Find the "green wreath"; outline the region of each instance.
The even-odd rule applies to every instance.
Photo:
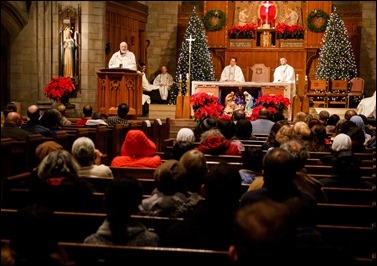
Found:
[[[222,29],[225,24],[226,20],[226,16],[224,12],[220,10],[212,9],[207,12],[204,18],[204,24],[206,29],[210,31],[217,31],[221,29]],[[214,20],[217,23],[213,23]]]
[[[329,15],[325,12],[324,11],[319,9],[315,9],[310,12],[307,18],[307,27],[313,32],[324,32],[326,29],[327,24],[329,17]],[[312,22],[313,18],[321,18],[325,21],[324,22],[321,26],[315,26]]]

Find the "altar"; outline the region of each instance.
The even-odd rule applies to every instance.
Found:
[[[286,117],[290,122],[293,118],[292,113],[292,109],[293,97],[296,93],[295,83],[283,83],[261,82],[230,82],[208,81],[192,81],[191,86],[191,95],[192,95],[198,92],[205,92],[213,94],[219,98],[220,103],[224,105],[224,100],[226,95],[232,91],[236,92],[239,91],[246,91],[251,94],[254,99],[256,99],[260,96],[266,94],[280,94],[290,99],[291,104],[288,108]]]

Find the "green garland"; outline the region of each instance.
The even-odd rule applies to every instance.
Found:
[[[317,9],[313,9],[309,14],[307,18],[307,27],[313,32],[324,32],[326,29],[327,24],[329,17],[329,15],[325,12],[323,10]],[[319,27],[315,26],[312,22],[313,18],[322,18],[324,19],[324,23],[320,26]]]
[[[208,11],[207,12],[204,18],[204,24],[206,29],[210,31],[217,31],[221,29],[222,29],[225,24],[226,20],[226,16],[224,12],[220,10],[213,9]],[[214,26],[211,20],[214,16],[215,17],[219,19],[217,24],[215,25]]]

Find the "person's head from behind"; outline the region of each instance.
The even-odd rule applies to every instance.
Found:
[[[252,125],[250,121],[246,119],[240,119],[235,126],[236,130],[235,134],[238,139],[246,139],[244,140],[250,139],[250,138],[252,134]]]
[[[333,160],[333,174],[342,180],[347,181],[355,180],[360,181],[362,180],[360,168],[360,160],[359,160],[351,155],[352,156],[345,154],[341,154]]]
[[[329,120],[330,114],[327,110],[322,110],[323,111],[320,111],[319,115],[319,119],[325,126],[327,123],[328,118]]]
[[[358,114],[357,113],[357,112],[353,110],[350,109],[346,111],[344,115],[344,119],[349,120],[350,120],[351,117]]]
[[[73,143],[71,152],[74,157],[82,167],[91,165],[94,163],[96,155],[95,154],[95,145],[91,139],[87,137],[79,137]]]
[[[176,139],[177,142],[186,142],[193,143],[195,140],[195,136],[193,130],[189,128],[182,128],[178,131]]]
[[[332,151],[336,153],[336,154],[340,152],[346,151],[350,152],[352,149],[352,141],[350,137],[346,134],[342,133],[339,133],[334,139],[331,147]]]
[[[262,119],[269,119],[270,112],[267,110],[269,109],[263,108],[259,111],[259,117],[257,118]]]
[[[53,226],[54,222],[53,212],[44,206],[33,204],[23,208],[17,211],[15,221],[17,229],[10,239],[9,246],[11,250],[9,258],[4,254],[2,248],[2,265],[46,265],[51,266],[66,265],[67,259],[66,254],[62,252],[58,245],[57,240],[56,228]],[[4,255],[7,257],[7,261],[5,261]],[[12,262],[11,264],[7,264],[7,262]]]
[[[293,156],[295,163],[296,168],[295,166],[296,171],[303,169],[306,163],[308,158],[310,157],[310,154],[308,150],[304,144],[301,139],[295,138],[294,138],[282,144],[280,147],[281,148],[287,151]]]
[[[22,122],[22,121],[21,117],[19,113],[13,111],[8,113],[5,119],[5,123],[9,125],[18,127],[21,126]]]
[[[228,117],[226,118],[221,118],[217,120],[216,125],[216,126],[224,136],[227,139],[231,139],[235,134],[235,125],[231,119]]]
[[[200,193],[200,187],[203,182],[204,177],[208,172],[207,160],[204,154],[200,151],[196,149],[191,149],[183,154],[180,159],[180,163],[184,166],[187,174],[187,183],[188,191]]]
[[[203,195],[205,199],[211,207],[215,210],[219,210],[230,212],[235,211],[239,206],[239,202],[241,187],[242,180],[238,170],[235,166],[228,164],[225,162],[220,162],[219,164],[211,166],[208,173],[204,179],[204,188]]]
[[[262,171],[263,152],[261,148],[253,147],[251,147],[246,149],[242,156],[242,159],[243,167],[256,173],[261,173]]]
[[[310,133],[311,132],[309,127],[305,122],[301,122],[301,121],[294,124],[293,127],[296,137],[298,137],[304,140],[308,140]]]
[[[238,109],[234,111],[232,115],[234,121],[238,121],[242,119],[245,119],[246,115],[245,111],[241,109]]]
[[[33,105],[35,104],[31,105],[27,108],[27,115],[29,119],[34,121],[39,120],[40,116],[40,110],[37,105]]]
[[[129,107],[126,103],[122,103],[118,105],[117,114],[120,117],[124,119],[128,118],[127,117],[127,115],[129,111]]]
[[[248,265],[252,262],[256,265],[262,265],[273,261],[277,262],[281,259],[280,255],[287,246],[289,231],[289,210],[284,204],[269,200],[264,200],[253,204],[244,206],[237,211],[234,221],[232,233],[232,244],[230,245],[228,254],[233,263],[240,266]]]
[[[159,191],[165,195],[173,195],[178,192],[185,192],[187,189],[187,174],[184,166],[180,162],[176,160],[171,159],[166,161],[155,170],[154,174],[154,178],[157,185],[156,186]]]
[[[276,134],[275,139],[280,145],[289,140],[295,137],[295,132],[292,126],[288,125],[283,125],[278,131]]]
[[[64,104],[60,104],[57,108],[58,111],[64,116],[66,113],[66,109],[67,109],[65,105]]]
[[[52,129],[56,128],[58,127],[60,123],[61,115],[56,109],[48,109],[46,110],[45,110],[40,120],[41,125],[47,128]]]
[[[46,181],[51,178],[66,178],[72,180],[78,179],[78,170],[80,166],[72,154],[65,150],[57,150],[51,152],[43,159],[38,167],[38,175],[40,179]]]
[[[284,187],[291,186],[295,177],[296,173],[296,165],[293,157],[287,150],[280,148],[275,148],[267,152],[263,160],[263,169],[264,183],[264,187],[274,189],[284,189]]]
[[[18,110],[17,105],[13,102],[9,102],[5,107],[3,113],[4,111],[4,116],[7,117],[7,115],[11,112],[17,112]]]
[[[297,113],[295,118],[295,122],[302,121],[304,122],[306,117],[306,113],[301,111]]]
[[[318,125],[313,126],[310,131],[309,140],[313,142],[320,143],[325,143],[325,139],[327,138],[327,134],[326,127],[323,125],[318,124]]]
[[[135,178],[131,176],[123,175],[125,176],[120,176],[110,181],[105,191],[104,202],[105,209],[107,216],[108,221],[112,224],[119,223],[123,225],[128,222],[130,216],[138,211],[138,207],[142,200],[143,196],[143,189],[141,183]]]
[[[92,117],[93,111],[93,107],[90,105],[85,105],[83,108],[83,113],[84,117]]]
[[[330,126],[336,126],[336,125],[340,119],[339,115],[335,114],[332,114],[327,121],[327,125]]]
[[[35,154],[38,158],[40,163],[50,152],[51,152],[59,150],[63,150],[63,147],[58,143],[54,141],[46,141],[38,145],[35,151]]]

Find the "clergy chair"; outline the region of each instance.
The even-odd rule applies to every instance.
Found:
[[[270,82],[270,67],[267,67],[263,64],[254,64],[253,66],[248,68],[248,77],[250,80],[250,72],[251,74],[251,81],[254,82]]]
[[[334,106],[340,106],[346,108],[348,107],[348,81],[346,80],[331,80],[330,83],[329,90],[327,94],[328,102],[327,106],[329,107]]]
[[[364,86],[365,82],[363,78],[357,77],[355,77],[349,81],[350,88],[348,94],[347,100],[347,104],[348,108],[352,107],[353,108],[357,107],[358,103],[364,98]],[[353,106],[350,105],[355,105]]]
[[[309,81],[308,87],[306,95],[308,97],[310,104],[314,107],[327,107],[327,92],[328,82],[325,80],[318,80],[314,79]]]

